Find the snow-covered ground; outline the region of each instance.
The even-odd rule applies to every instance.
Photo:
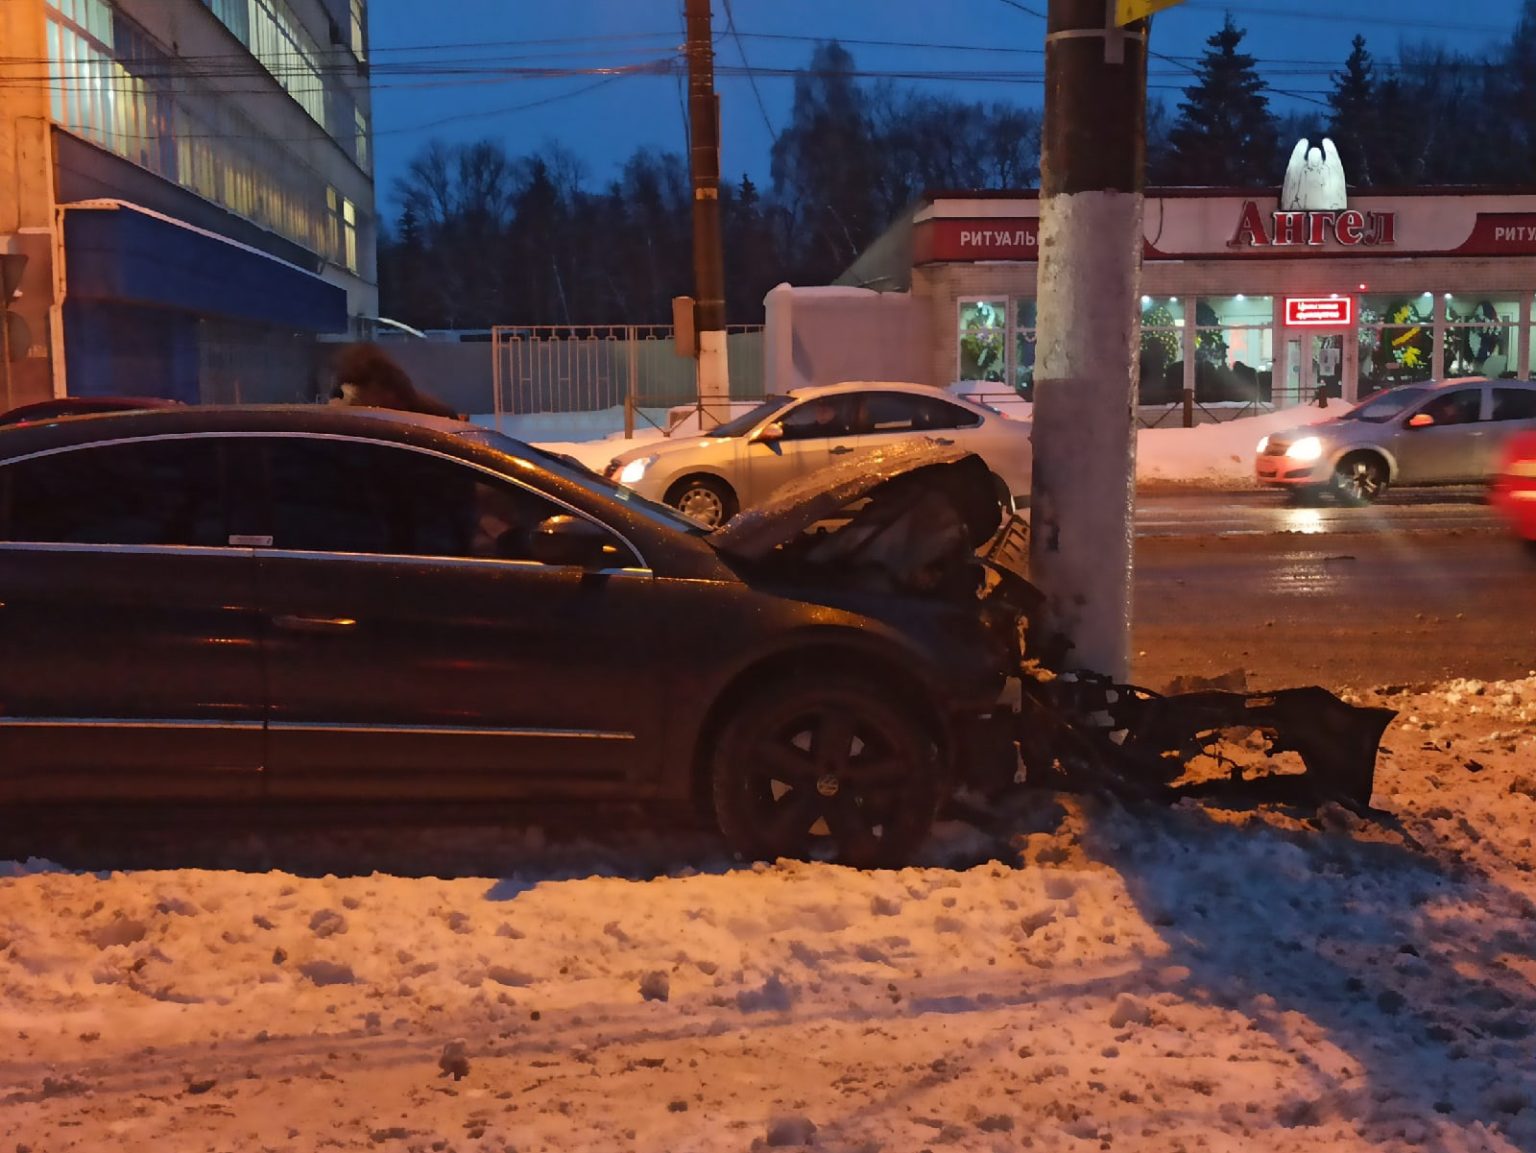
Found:
[[[1174,427],[1143,428],[1138,431],[1136,468],[1138,480],[1215,485],[1243,485],[1252,483],[1255,447],[1261,436],[1335,417],[1347,410],[1341,401],[1324,408],[1302,406],[1190,428]],[[622,424],[621,411],[605,414],[579,414],[587,419],[578,422],[555,413],[544,417],[503,418],[502,431],[580,460],[600,472],[614,456],[626,449],[663,438],[663,432],[653,425],[639,425],[632,440],[612,430]],[[1013,419],[1030,420],[1032,405],[1013,402],[1000,407]],[[697,431],[697,417],[685,420],[671,433],[675,436]],[[495,416],[475,416],[476,422],[495,428]],[[656,424],[666,424],[662,416],[656,413]]]
[[[867,874],[814,864],[734,869],[712,849],[683,869],[652,841],[649,862],[605,849],[526,850],[500,877],[452,878],[203,871],[75,874],[33,862],[0,883],[0,1148],[7,1150],[574,1150],[735,1151],[807,1143],[826,1150],[1536,1150],[1536,674],[1518,683],[1446,685],[1376,697],[1402,712],[1385,737],[1373,824],[1330,810],[1313,820],[1269,811],[1131,810],[1103,800],[1039,795],[1007,815],[1000,832],[946,824],[922,868]]]

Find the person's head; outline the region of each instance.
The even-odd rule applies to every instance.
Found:
[[[333,404],[368,406],[405,409],[411,407],[416,393],[407,373],[377,346],[370,344],[354,344],[346,347],[337,355],[334,367],[334,385],[330,398]]]
[[[375,344],[353,344],[342,349],[335,361],[334,385],[330,398],[331,404],[380,407],[450,417],[457,415],[450,407],[420,392],[413,384],[408,374]]]
[[[836,417],[836,407],[830,400],[822,399],[816,402],[813,413],[814,422],[818,425],[826,425],[832,423]]]

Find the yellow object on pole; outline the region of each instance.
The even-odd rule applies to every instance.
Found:
[[[1150,16],[1154,13],[1175,6],[1184,0],[1115,0],[1115,22],[1117,26],[1123,27]]]

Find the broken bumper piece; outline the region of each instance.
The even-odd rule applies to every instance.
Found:
[[[1359,813],[1370,808],[1379,743],[1396,713],[1390,709],[1354,706],[1318,686],[1259,693],[1204,691],[1164,696],[1089,673],[1025,679],[1013,722],[1019,760],[1027,783],[1069,788],[1096,787],[1148,799],[1196,796],[1219,799],[1311,804],[1337,803]],[[1279,754],[1296,753],[1303,771],[1254,773],[1255,765],[1224,761],[1222,746],[1235,738],[1259,752],[1272,771]],[[1224,777],[1187,781],[1190,763],[1203,756],[1229,768]]]

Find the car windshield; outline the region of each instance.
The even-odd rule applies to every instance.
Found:
[[[1366,421],[1372,423],[1386,423],[1417,403],[1432,391],[1422,387],[1405,386],[1389,390],[1371,398],[1342,415],[1341,419]]]
[[[683,531],[696,536],[705,535],[709,530],[693,519],[668,506],[647,499],[632,490],[599,475],[572,458],[548,452],[490,429],[476,427],[459,433],[467,440],[516,458],[536,460],[542,467],[593,492],[618,500],[650,520],[667,528]]]
[[[783,408],[791,402],[792,398],[784,395],[772,395],[748,412],[718,426],[708,433],[713,437],[739,437],[744,435],[773,413]]]

